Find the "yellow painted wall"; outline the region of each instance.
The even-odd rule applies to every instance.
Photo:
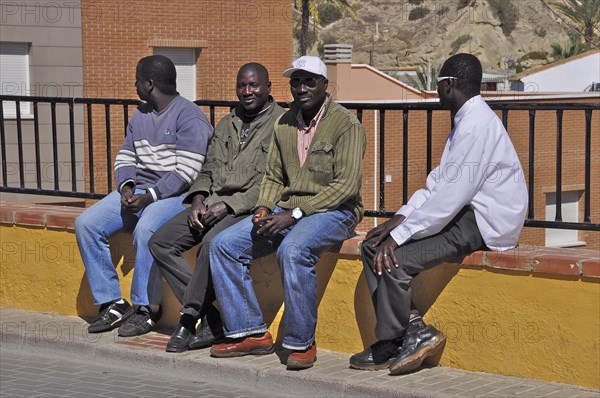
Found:
[[[445,264],[422,274],[414,280],[415,301],[425,315],[425,320],[446,333],[449,339],[440,365],[471,370],[562,382],[600,388],[600,282],[596,279],[533,275],[525,272],[467,268],[452,264]],[[96,314],[73,232],[32,228],[0,226],[0,306],[91,317]],[[361,263],[356,257],[326,254],[318,266],[319,319],[316,336],[319,347],[349,353],[358,352],[376,340],[373,333],[375,318]],[[279,272],[274,257],[270,256],[256,262],[252,270],[257,293],[267,322],[276,338],[281,338],[281,320],[283,296]],[[128,299],[134,253],[127,234],[120,234],[111,241],[124,295]],[[171,328],[177,323],[179,303],[165,286],[163,318],[159,325]],[[193,249],[187,254],[191,264],[195,253]]]

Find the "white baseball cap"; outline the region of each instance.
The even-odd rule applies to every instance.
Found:
[[[283,74],[284,77],[290,77],[295,72],[301,70],[309,72],[327,78],[327,67],[319,57],[313,56],[303,56],[293,61],[292,67],[284,71]]]

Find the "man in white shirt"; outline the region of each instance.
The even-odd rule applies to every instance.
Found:
[[[439,361],[446,341],[445,336],[432,326],[424,323],[412,301],[411,281],[414,276],[441,263],[458,261],[469,253],[482,249],[500,251],[515,248],[523,225],[528,199],[524,175],[514,147],[501,121],[480,96],[482,69],[479,60],[471,54],[457,54],[447,59],[440,71],[437,88],[442,107],[453,111],[455,125],[448,137],[440,163],[427,177],[426,188],[416,191],[407,203],[391,219],[369,231],[362,246],[364,270],[375,307],[377,321],[375,333],[378,341],[362,352],[351,356],[350,366],[358,369],[373,370],[389,368],[392,375],[412,372],[423,364],[434,365]]]

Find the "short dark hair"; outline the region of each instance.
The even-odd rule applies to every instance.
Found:
[[[263,78],[265,82],[269,82],[269,73],[266,67],[263,65],[259,63],[254,62],[250,62],[245,64],[241,66],[238,72],[238,76],[243,73],[250,70],[255,71],[259,76],[259,77]]]
[[[469,98],[480,94],[482,78],[482,67],[480,62],[477,57],[471,54],[461,53],[448,58],[444,63],[440,71],[440,76],[448,76],[457,77],[456,86],[461,92],[469,97]]]
[[[176,80],[177,75],[175,66],[169,58],[161,55],[152,55],[142,58],[138,63],[138,71],[143,78],[153,81],[155,86],[163,93],[169,95],[173,95],[177,93]]]

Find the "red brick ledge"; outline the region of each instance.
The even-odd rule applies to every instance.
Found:
[[[597,250],[578,249],[552,248],[528,245],[521,245],[515,249],[503,252],[476,252],[464,258],[461,265],[469,267],[480,267],[520,271],[530,273],[563,275],[567,276],[600,278],[600,254]],[[75,220],[84,209],[80,207],[33,204],[21,204],[0,202],[0,224],[55,229],[73,230]],[[360,256],[360,246],[364,238],[365,233],[359,233],[356,237],[346,240],[340,250],[340,254],[350,256]]]
[[[7,225],[14,225],[28,227],[44,227],[54,229],[62,229],[73,230],[75,220],[84,209],[79,207],[35,204],[23,204],[0,202],[0,224]]]

